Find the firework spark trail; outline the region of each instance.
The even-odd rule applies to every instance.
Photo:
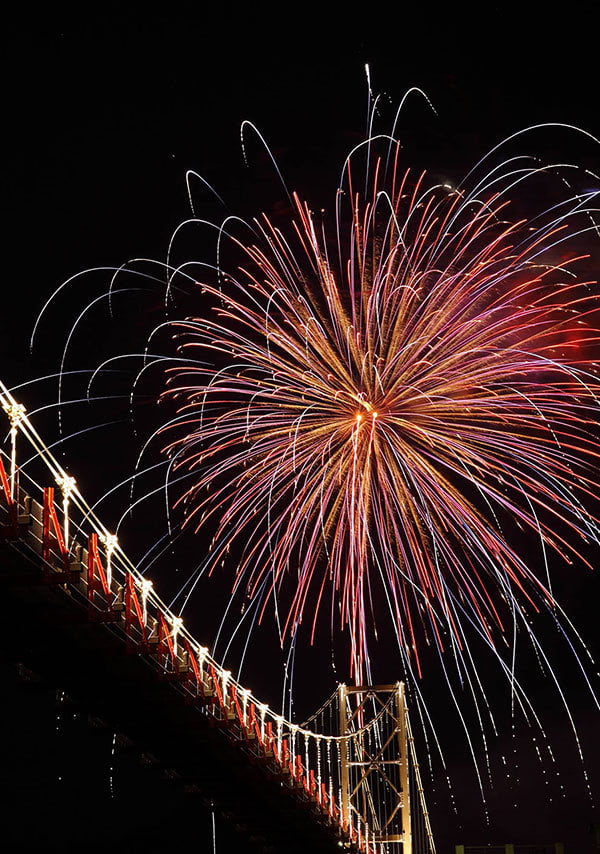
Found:
[[[369,149],[370,190],[364,198],[355,190],[349,161],[336,209],[337,232],[332,239],[296,195],[294,226],[287,235],[264,215],[254,223],[254,242],[228,237],[243,257],[234,275],[219,270],[219,283],[201,282],[202,291],[215,303],[212,315],[172,323],[183,355],[213,354],[216,367],[173,367],[165,395],[177,400],[179,415],[167,430],[174,469],[195,472],[194,483],[180,499],[189,526],[217,525],[207,566],[215,568],[235,543],[244,543],[234,586],[250,598],[262,595],[262,614],[270,598],[290,597],[282,633],[294,638],[304,617],[310,614],[313,634],[322,601],[329,594],[336,600],[340,628],[349,630],[352,675],[360,682],[369,669],[369,642],[380,616],[373,602],[373,584],[381,577],[399,646],[419,671],[421,638],[432,640],[441,652],[450,644],[458,656],[464,644],[459,615],[467,611],[492,646],[518,609],[555,605],[548,578],[540,578],[501,530],[508,520],[539,538],[545,568],[549,549],[568,561],[583,560],[581,544],[598,539],[597,519],[585,508],[595,496],[599,383],[591,353],[598,337],[595,293],[573,273],[583,255],[556,263],[551,259],[594,224],[581,226],[580,217],[591,213],[594,194],[575,196],[534,219],[511,221],[507,189],[544,170],[526,167],[502,175],[494,168],[472,193],[427,184],[427,176],[399,171],[399,146],[385,136],[390,168]]]

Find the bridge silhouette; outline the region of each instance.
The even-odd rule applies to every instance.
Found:
[[[180,791],[215,807],[243,834],[244,850],[283,852],[332,852],[341,849],[368,854],[434,854],[435,849],[423,793],[402,683],[374,686],[341,686],[303,728],[274,712],[236,681],[189,633],[181,618],[172,613],[145,577],[140,574],[45,445],[19,403],[0,382],[0,402],[8,420],[8,451],[0,449],[0,573],[5,639],[25,679],[37,673],[51,684],[61,685],[101,721],[107,721],[116,732],[140,746],[140,754],[149,765],[160,765],[163,779],[172,781]],[[53,486],[40,486],[20,464],[21,444],[29,446],[23,457],[43,465]],[[23,650],[28,650],[27,665],[21,660]]]

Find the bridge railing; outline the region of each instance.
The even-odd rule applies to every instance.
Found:
[[[278,775],[295,796],[311,802],[321,819],[336,827],[343,846],[370,854],[384,854],[388,846],[376,840],[375,831],[351,810],[343,808],[341,761],[344,743],[361,736],[357,733],[342,736],[315,732],[288,721],[261,702],[233,678],[189,632],[181,617],[171,612],[154,589],[152,582],[141,574],[124,553],[117,539],[103,524],[81,494],[74,479],[66,473],[43,442],[22,407],[0,381],[0,404],[8,419],[8,453],[0,448],[0,515],[0,539],[24,546],[33,560],[40,560],[46,583],[66,586],[88,611],[88,619],[107,624],[121,636],[125,646],[147,656],[157,670],[198,707],[198,711],[223,728],[232,740],[240,743]],[[42,487],[19,466],[19,447],[24,438],[44,464],[54,485]],[[365,729],[377,726],[377,720],[370,722]]]

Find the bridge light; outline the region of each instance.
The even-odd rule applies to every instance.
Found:
[[[223,699],[226,703],[227,693],[227,687],[229,680],[231,676],[231,671],[227,670],[222,670],[222,687]]]
[[[76,484],[75,478],[66,474],[57,477],[56,481],[58,485],[61,489],[64,495],[69,497],[71,493],[75,488]]]
[[[110,596],[112,577],[112,567],[111,562],[112,554],[118,544],[118,539],[116,535],[105,532],[99,536],[105,547],[106,555],[106,561],[107,565],[106,570],[107,587]]]
[[[65,549],[69,551],[69,517],[68,508],[70,496],[76,486],[75,478],[63,473],[62,475],[56,477],[56,481],[62,492],[63,496],[63,536]]]
[[[173,649],[174,657],[177,658],[178,646],[177,641],[178,635],[181,630],[183,626],[183,620],[181,617],[173,616],[172,619],[172,627]]]
[[[243,722],[244,726],[247,726],[247,706],[251,691],[248,688],[241,689],[242,699],[242,706]]]
[[[260,718],[261,726],[260,724],[261,736],[261,741],[264,741],[265,733],[265,720],[266,714],[268,710],[268,706],[265,704],[258,704],[258,708],[260,713]]]
[[[136,582],[139,586],[141,590],[142,606],[142,619],[144,626],[147,624],[147,603],[148,597],[153,586],[152,580],[143,577],[140,579],[136,579]]]
[[[206,658],[208,657],[209,652],[208,647],[203,646],[199,645],[197,648],[198,663],[202,681],[204,681],[203,670],[204,670]]]
[[[13,500],[15,496],[14,488],[15,486],[16,466],[16,444],[18,425],[25,417],[26,410],[24,406],[11,400],[5,400],[3,396],[1,402],[3,408],[9,419],[11,440],[11,457],[10,480],[10,495]]]

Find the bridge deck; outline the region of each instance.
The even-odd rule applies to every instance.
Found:
[[[281,852],[332,852],[348,846],[335,823],[326,821],[307,794],[282,773],[278,764],[256,756],[247,744],[229,738],[225,728],[178,690],[176,682],[171,682],[150,665],[149,656],[128,651],[114,624],[90,621],[88,610],[77,595],[76,586],[47,583],[38,554],[26,538],[22,543],[0,543],[0,611],[3,629],[2,658],[6,667],[22,666],[73,698],[112,730],[121,734],[136,747],[137,753],[161,770],[163,779],[169,780],[167,793],[155,799],[154,808],[165,809],[166,836],[171,842],[196,836],[195,808],[212,800],[243,833],[238,850]],[[133,791],[131,805],[123,803],[121,819],[113,829],[116,835],[126,827],[139,825],[140,833],[150,820]],[[88,819],[94,819],[84,842],[87,850],[93,850],[95,834],[100,840],[103,817],[100,801],[95,812],[94,795],[90,793]],[[158,837],[154,849],[144,842],[144,850],[162,850]],[[180,813],[176,824],[168,817]],[[35,803],[30,813],[35,823]],[[28,836],[27,828],[23,828],[22,840]],[[201,850],[207,845],[196,838]],[[180,800],[179,812],[172,800]],[[119,850],[138,850],[134,847]]]

